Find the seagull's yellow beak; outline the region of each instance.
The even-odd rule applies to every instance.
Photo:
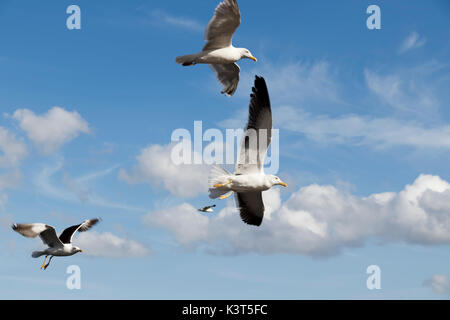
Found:
[[[284,182],[280,182],[279,184],[284,187],[288,187],[288,185]]]
[[[249,57],[249,58],[254,61],[257,62],[257,58],[256,58],[252,56]]]

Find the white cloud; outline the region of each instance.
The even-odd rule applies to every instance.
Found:
[[[0,191],[3,190],[16,187],[20,182],[22,178],[22,173],[18,170],[20,169],[14,169],[1,174],[0,175]]]
[[[1,193],[0,194],[0,208],[3,209],[4,209],[5,206],[8,200],[8,198],[7,194]]]
[[[251,90],[254,80],[255,74],[259,75],[263,75],[267,82],[271,99],[275,103],[291,102],[308,103],[321,102],[325,101],[330,102],[339,102],[337,82],[328,62],[324,61],[320,61],[312,63],[298,61],[283,65],[277,64],[273,64],[269,62],[259,63],[250,71],[243,71],[241,76],[240,87],[240,96],[247,98]]]
[[[132,240],[121,238],[109,232],[102,233],[98,233],[94,231],[88,231],[90,232],[80,233],[78,237],[74,241],[74,245],[80,247],[86,255],[116,258],[139,257],[145,256],[150,253],[149,249],[141,243]]]
[[[85,184],[99,179],[110,174],[120,166],[118,165],[114,165],[110,167],[103,170],[96,171],[77,178],[71,178],[68,173],[64,173],[61,182],[73,193],[77,196],[80,202],[87,203],[93,200],[95,201],[96,196],[93,192],[91,187]]]
[[[162,10],[154,9],[156,10],[147,11],[148,17],[149,18],[144,21],[154,24],[158,25],[175,27],[184,29],[185,30],[189,30],[199,32],[204,30],[206,26],[203,25],[197,21],[193,19],[187,17],[179,16],[175,16],[168,13]]]
[[[171,155],[175,144],[164,145],[166,146],[156,145],[151,145],[141,150],[140,156],[137,156],[137,164],[128,172],[124,170],[120,170],[118,177],[129,184],[146,183],[155,187],[163,186],[167,190],[174,195],[185,197],[192,197],[203,193],[207,193],[208,187],[207,183],[208,179],[209,171],[208,167],[204,165],[188,164],[182,164],[178,165],[173,162]]]
[[[424,285],[429,287],[435,292],[441,294],[445,294],[450,292],[450,281],[448,275],[436,274],[430,278],[424,281]]]
[[[130,211],[145,212],[144,208],[141,208],[126,204],[113,201],[96,194],[94,188],[88,185],[87,182],[100,178],[114,171],[118,167],[116,165],[106,169],[95,172],[76,178],[72,178],[66,173],[62,173],[64,162],[60,160],[50,165],[45,166],[36,174],[33,180],[34,187],[37,187],[38,192],[46,196],[70,202],[80,202],[95,206],[109,208],[125,210]],[[56,183],[57,178],[60,178],[61,184]]]
[[[89,133],[89,127],[87,122],[75,111],[70,112],[60,107],[52,107],[46,114],[40,115],[33,114],[35,113],[27,109],[21,109],[14,111],[13,118],[18,121],[20,126],[27,134],[29,139],[34,142],[39,151],[45,154],[51,153],[57,150],[64,144],[76,138],[81,133]]]
[[[377,118],[352,114],[343,115],[338,117],[331,117],[327,115],[314,115],[305,111],[300,108],[287,107],[278,107],[274,113],[278,114],[275,125],[279,128],[285,129],[303,134],[309,139],[323,143],[331,142],[352,145],[363,145],[378,148],[383,148],[397,146],[408,146],[418,148],[442,148],[446,149],[450,148],[450,125],[442,125],[426,126],[418,122],[414,121],[399,120],[394,118]]]
[[[209,227],[209,219],[203,215],[197,214],[197,210],[189,204],[185,203],[178,206],[170,208],[166,210],[162,210],[150,213],[143,217],[143,222],[147,225],[152,225],[163,226],[173,232],[178,242],[185,245],[189,245],[191,243],[203,240],[208,237]],[[196,215],[191,213],[196,212]]]
[[[325,143],[330,142],[358,146],[362,145],[377,148],[404,146],[419,148],[450,148],[450,125],[444,123],[439,113],[440,101],[438,93],[444,90],[443,84],[449,81],[444,78],[439,78],[439,73],[445,66],[433,61],[405,70],[397,70],[388,74],[384,74],[365,69],[364,74],[368,91],[374,95],[370,100],[347,102],[341,96],[339,80],[327,62],[318,62],[310,64],[300,62],[274,66],[271,62],[260,65],[250,72],[243,72],[241,94],[247,99],[255,73],[266,75],[274,112],[274,126],[282,130],[286,129],[303,134],[309,139]],[[336,115],[336,109],[332,110],[334,115],[317,112],[327,106],[344,106],[344,111],[350,106],[357,106],[363,102],[368,114],[344,113]],[[220,126],[228,128],[239,128],[245,126],[248,110],[238,111],[234,117],[220,122]],[[373,116],[382,112],[386,112],[386,116]],[[390,108],[381,108],[382,103]]]
[[[416,32],[412,32],[408,37],[404,39],[402,43],[400,44],[399,51],[400,54],[404,53],[409,50],[416,48],[422,47],[426,42],[426,38],[422,37]]]
[[[6,129],[0,126],[0,168],[4,168],[0,172],[0,208],[4,209],[8,199],[7,194],[2,192],[3,190],[16,187],[20,182],[22,178],[22,174],[18,167],[19,167],[20,163],[27,155],[27,150],[25,145],[22,141],[18,139]]]
[[[370,91],[376,95],[382,102],[392,107],[395,111],[412,113],[413,114],[428,117],[437,113],[439,106],[439,102],[434,93],[432,83],[427,76],[433,66],[418,68],[405,72],[400,72],[384,75],[376,73],[367,69],[364,71],[366,83]]]
[[[227,207],[211,218],[201,215],[194,207],[187,203],[165,210],[150,212],[145,216],[144,221],[147,225],[164,228],[171,232],[179,243],[188,247],[206,247],[209,252],[235,254],[254,252],[264,254],[289,253],[319,256],[334,254],[347,247],[362,246],[368,238],[375,238],[383,242],[401,242],[425,245],[450,244],[450,212],[446,209],[450,201],[450,184],[437,176],[421,175],[411,184],[398,193],[392,192],[373,194],[367,197],[358,197],[332,186],[311,185],[294,192],[282,206],[276,194],[264,193],[265,203],[271,212],[270,219],[265,219],[259,228],[246,225],[241,221],[238,212],[232,207]],[[430,207],[428,200],[430,195],[440,203],[446,203],[447,206]],[[268,196],[276,199],[270,206]]]
[[[21,161],[25,158],[27,154],[27,150],[25,144],[19,140],[12,134],[6,129],[0,126],[0,167],[3,168],[14,167],[18,166]]]

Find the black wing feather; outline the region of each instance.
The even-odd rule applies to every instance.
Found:
[[[83,232],[89,230],[89,229],[101,220],[97,219],[92,219],[84,222],[80,224],[69,227],[64,230],[59,237],[62,243],[67,244],[71,243],[73,235],[76,231]]]
[[[235,196],[237,206],[240,211],[240,215],[242,220],[246,223],[250,225],[260,226],[262,223],[265,209],[264,206],[261,192],[247,192],[245,193],[235,193],[236,197]]]
[[[251,98],[249,108],[249,116],[247,125],[245,130],[252,129],[257,130],[263,128],[270,130],[272,129],[272,124],[271,122],[272,118],[271,113],[272,115],[269,95],[266,83],[263,77],[255,76],[254,86],[250,95]],[[270,119],[270,124],[265,124],[261,123],[261,119]],[[269,113],[270,117],[265,117],[261,115]]]

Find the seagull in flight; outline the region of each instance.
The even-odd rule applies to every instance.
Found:
[[[31,256],[35,259],[45,254],[45,258],[41,268],[45,270],[49,265],[54,256],[71,256],[82,251],[80,248],[72,245],[72,237],[77,232],[83,232],[88,230],[100,221],[100,219],[92,219],[86,220],[83,223],[66,228],[58,238],[55,227],[42,223],[18,224],[12,224],[12,229],[24,236],[30,238],[40,237],[44,244],[48,246],[48,248],[42,251],[34,251]],[[51,257],[46,265],[46,260],[49,255]]]
[[[244,135],[241,142],[234,174],[218,166],[214,166],[211,171],[209,179],[209,197],[213,199],[217,198],[221,199],[225,199],[234,193],[241,218],[244,222],[251,225],[260,226],[262,222],[265,210],[262,196],[262,192],[267,190],[276,185],[287,186],[280,178],[274,175],[264,173],[264,161],[272,136],[272,115],[269,96],[265,80],[261,77],[256,76],[255,81],[250,100],[248,121]]]
[[[212,208],[216,207],[216,205],[211,205],[213,206],[208,206],[198,209],[198,211],[202,212],[206,212],[211,213],[215,211]]]
[[[215,14],[206,27],[205,37],[206,43],[201,52],[194,54],[176,57],[176,62],[185,66],[191,66],[197,64],[208,64],[215,73],[218,80],[223,86],[223,90],[220,92],[228,96],[232,96],[236,90],[239,82],[240,74],[240,68],[235,62],[244,58],[250,59],[256,62],[257,60],[247,48],[237,48],[232,45],[232,38],[234,33],[241,23],[241,18],[239,8],[236,0],[225,0],[218,5],[215,10]]]

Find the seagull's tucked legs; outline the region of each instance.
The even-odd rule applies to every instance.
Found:
[[[218,188],[226,186],[232,183],[232,182],[231,178],[229,181],[223,184],[216,184],[215,183],[214,188]]]
[[[49,265],[51,261],[54,256],[51,256],[48,262],[44,267],[44,270],[47,269],[47,268]]]
[[[45,266],[47,257],[49,256],[47,254],[44,259],[44,261],[41,267],[42,270]]]
[[[220,196],[219,199],[222,200],[227,198],[233,194],[233,191],[229,192],[227,194],[223,195]]]

